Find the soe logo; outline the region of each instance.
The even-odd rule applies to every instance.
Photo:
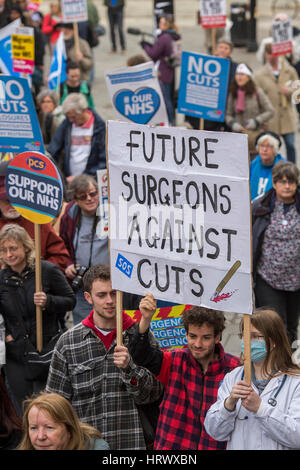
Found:
[[[46,164],[43,160],[36,157],[28,157],[26,161],[26,162],[29,167],[30,168],[35,170],[40,171],[46,168]]]

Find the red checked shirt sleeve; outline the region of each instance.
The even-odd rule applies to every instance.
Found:
[[[170,374],[172,358],[172,353],[168,351],[167,351],[163,353],[163,359],[160,372],[156,377],[165,387],[168,385]]]

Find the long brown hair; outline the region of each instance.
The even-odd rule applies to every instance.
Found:
[[[291,375],[300,375],[300,369],[292,360],[292,353],[285,326],[281,318],[277,312],[271,308],[267,307],[263,307],[253,312],[251,316],[251,324],[260,332],[261,332],[265,339],[267,354],[263,366],[263,372],[267,374],[271,371],[276,371],[276,375],[286,374]],[[243,322],[241,322],[241,333],[243,330]]]
[[[4,438],[9,436],[15,431],[22,431],[22,420],[18,416],[15,409],[6,387],[2,374],[0,372],[0,437]]]
[[[23,438],[17,450],[34,450],[29,435],[29,427],[28,414],[33,407],[37,407],[38,409],[48,413],[53,420],[57,423],[64,424],[70,435],[70,439],[65,449],[63,450],[87,450],[89,446],[92,442],[93,438],[102,438],[101,433],[95,428],[87,424],[80,421],[77,414],[69,401],[62,396],[56,393],[49,393],[41,392],[38,396],[28,400],[24,404],[23,424],[24,432]]]
[[[252,78],[250,76],[248,82],[240,89],[244,90],[246,95],[253,95],[256,91],[256,86]],[[238,97],[237,96],[237,91],[239,88],[239,86],[237,84],[235,77],[234,77],[230,84],[229,90],[233,97],[234,98]],[[245,64],[250,71],[252,72],[252,69],[246,64]]]

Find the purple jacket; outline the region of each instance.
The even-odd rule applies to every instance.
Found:
[[[158,71],[159,69],[159,78],[162,82],[167,83],[171,83],[174,78],[174,69],[168,66],[165,59],[171,55],[172,49],[172,40],[177,40],[181,37],[173,30],[168,30],[160,34],[154,44],[152,45],[144,41],[141,42],[142,47],[151,59],[155,62],[160,61]]]

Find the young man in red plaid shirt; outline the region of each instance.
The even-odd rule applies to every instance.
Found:
[[[134,362],[147,368],[165,385],[165,392],[161,406],[154,447],[155,450],[221,450],[226,448],[226,442],[217,442],[206,433],[203,423],[207,412],[210,407],[217,399],[218,388],[225,375],[240,364],[239,359],[225,352],[220,342],[222,333],[225,327],[225,319],[222,312],[202,307],[194,307],[184,312],[182,318],[183,324],[186,330],[187,348],[164,352],[153,348],[149,340],[149,327],[156,308],[156,301],[150,293],[139,304],[144,307],[141,311],[142,315],[138,332],[130,346],[130,352]]]

